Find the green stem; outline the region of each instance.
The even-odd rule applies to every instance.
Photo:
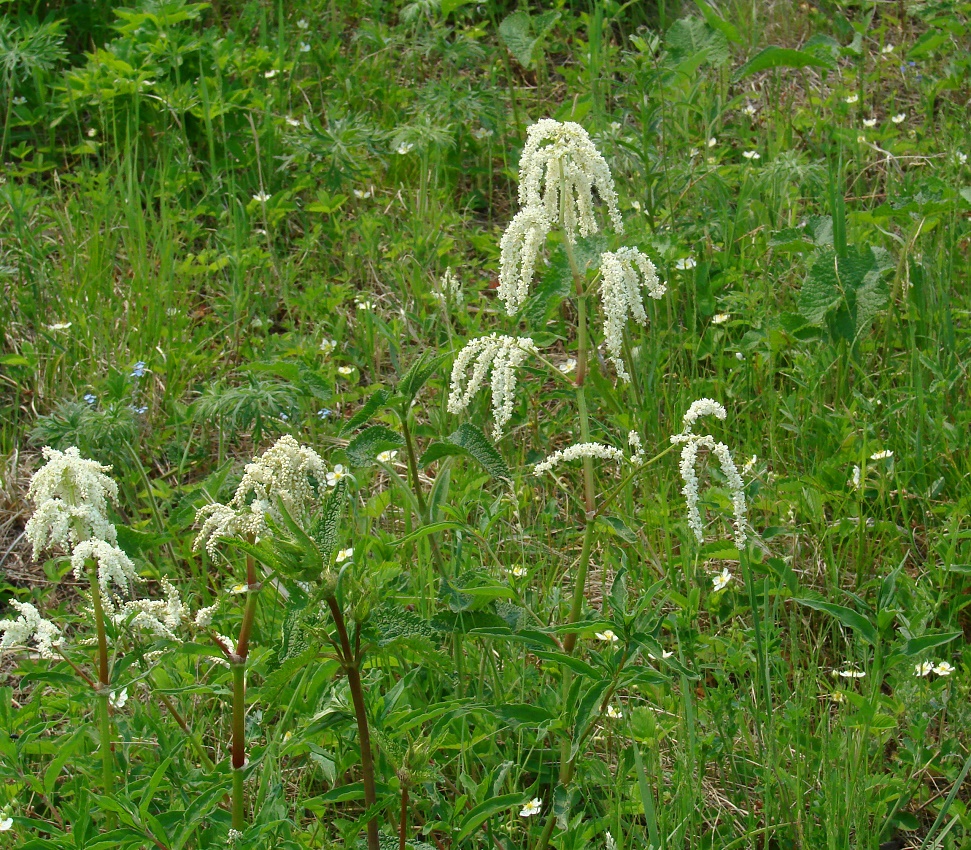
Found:
[[[416,452],[414,448],[414,441],[408,423],[408,412],[407,408],[399,413],[403,437],[405,441],[411,487],[418,503],[422,522],[429,523],[433,520],[429,515],[427,506],[420,484]],[[440,576],[444,579],[446,575],[443,560],[436,541],[433,535],[429,535],[429,543],[432,553],[435,566]]]
[[[372,809],[376,803],[376,792],[373,759],[366,709],[360,672],[360,658],[352,649],[343,613],[336,597],[332,596],[327,601],[337,629],[341,650],[341,662],[347,677],[357,722],[361,754],[362,777],[366,809]],[[380,845],[377,818],[372,816],[367,825],[368,850],[380,850]]]
[[[103,792],[107,796],[113,795],[113,747],[109,706],[110,674],[104,612],[104,608],[97,571],[93,560],[88,560],[87,565],[87,572],[91,589],[92,605],[95,621],[98,651],[98,665],[97,710],[99,723]],[[113,812],[107,812],[106,823],[109,829],[114,828],[116,820]]]

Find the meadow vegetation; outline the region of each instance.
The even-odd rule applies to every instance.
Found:
[[[134,0],[130,3],[43,1],[2,4],[0,59],[0,846],[15,848],[435,848],[517,850],[960,848],[971,847],[971,664],[965,650],[971,631],[971,332],[971,2],[694,0],[504,2],[352,0]]]

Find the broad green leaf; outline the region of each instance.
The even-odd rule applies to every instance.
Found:
[[[420,458],[418,462],[419,467],[423,468],[443,458],[455,456],[465,456],[469,453],[460,446],[448,443],[432,443]]]
[[[435,534],[443,531],[465,529],[469,526],[462,523],[451,521],[441,521],[424,525],[404,536],[393,541],[391,545],[395,547],[414,542],[430,534]]]
[[[704,20],[693,17],[685,17],[674,22],[665,34],[665,42],[674,59],[681,64],[680,71],[684,71],[688,67],[699,67],[703,64],[708,63],[716,67],[725,64],[729,58],[728,42],[725,35],[709,26]]]
[[[737,81],[769,69],[780,67],[795,68],[812,67],[831,68],[835,67],[834,61],[808,52],[775,46],[770,46],[765,48],[754,57],[742,65],[733,75],[733,79]]]
[[[390,390],[386,388],[380,388],[372,394],[364,405],[345,423],[341,429],[340,434],[345,435],[355,430],[362,425],[366,424],[374,414],[384,407],[392,394]]]
[[[461,822],[458,833],[454,838],[454,843],[459,844],[469,837],[487,820],[498,813],[514,807],[519,807],[525,804],[526,798],[522,793],[504,795],[489,799],[471,809]]]
[[[737,28],[719,15],[706,0],[694,0],[709,26],[721,33],[728,41],[737,44],[742,44],[742,39]]]
[[[446,17],[459,8],[476,1],[474,0],[441,0],[440,7],[441,14]]]
[[[448,442],[461,448],[477,461],[492,477],[508,480],[512,478],[511,473],[503,458],[493,444],[480,429],[469,423],[465,423],[447,438]]]
[[[503,42],[518,62],[525,68],[531,67],[536,58],[536,50],[542,38],[560,16],[560,12],[552,10],[532,18],[525,10],[520,9],[507,16],[499,25],[499,33]]]
[[[332,554],[337,547],[339,528],[346,501],[347,483],[346,479],[341,477],[325,501],[321,513],[315,523],[312,534],[320,553],[323,562],[329,562]]]
[[[802,598],[796,598],[796,602],[812,609],[827,613],[834,617],[843,625],[854,630],[870,645],[876,645],[878,638],[877,630],[874,625],[865,617],[859,613],[847,607],[814,599]]]
[[[430,377],[436,373],[447,355],[432,356],[423,352],[411,366],[399,382],[396,389],[397,393],[409,403],[413,400]]]
[[[926,650],[942,646],[962,636],[964,632],[945,632],[947,633],[929,634],[907,640],[903,650],[904,655],[909,657],[918,655]]]
[[[368,428],[356,436],[349,444],[345,450],[348,461],[354,466],[363,467],[372,465],[380,452],[398,448],[403,445],[403,440],[397,433],[382,425],[376,425]]]
[[[639,541],[636,535],[626,524],[621,518],[613,516],[603,515],[598,516],[598,523],[606,527],[618,537],[626,543],[632,546],[639,546]]]

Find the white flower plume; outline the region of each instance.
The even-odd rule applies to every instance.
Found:
[[[686,499],[689,525],[700,543],[704,542],[703,524],[699,508],[699,482],[696,470],[697,459],[700,448],[706,448],[716,456],[727,481],[732,497],[734,520],[734,538],[736,546],[741,549],[746,542],[747,513],[743,482],[728,448],[724,443],[716,442],[711,435],[695,435],[692,430],[696,421],[703,416],[712,415],[723,421],[727,416],[724,406],[710,399],[704,398],[693,403],[683,418],[684,431],[671,437],[671,442],[684,444],[679,467],[681,475],[685,483],[682,492]]]
[[[550,221],[542,207],[525,207],[513,218],[500,240],[500,268],[498,294],[505,304],[508,315],[513,315],[527,298],[537,259],[546,242],[551,226]]]
[[[291,435],[284,435],[270,449],[247,465],[234,496],[227,505],[216,503],[204,507],[197,513],[196,521],[202,523],[194,545],[198,548],[204,546],[211,557],[215,557],[218,538],[237,536],[259,536],[267,530],[266,514],[281,521],[277,505],[278,498],[292,516],[298,516],[306,511],[314,499],[314,486],[320,487],[326,480],[328,471],[325,463],[315,451],[299,444]]]
[[[142,599],[127,602],[113,618],[117,625],[126,624],[132,629],[140,628],[159,636],[173,640],[177,640],[176,630],[189,613],[187,607],[183,605],[177,588],[163,579],[162,586],[166,596],[165,600]]]
[[[573,444],[564,450],[559,450],[550,455],[543,461],[535,465],[533,471],[536,476],[551,471],[561,463],[587,457],[598,458],[619,463],[625,462],[626,456],[622,450],[595,442]]]
[[[57,627],[49,621],[41,617],[37,609],[32,604],[11,600],[10,604],[21,614],[16,620],[6,619],[0,621],[0,652],[11,647],[26,647],[29,641],[33,640],[35,648],[43,659],[52,659],[55,655],[54,648],[60,645],[63,640]]]
[[[498,439],[512,415],[515,397],[516,369],[529,355],[536,352],[536,347],[531,338],[506,336],[493,333],[488,336],[470,340],[459,353],[453,364],[448,405],[449,412],[456,414],[465,410],[471,402],[472,398],[484,384],[487,375],[491,369],[492,402],[494,418],[494,437]]]
[[[113,587],[127,593],[130,589],[130,584],[137,580],[137,576],[134,565],[126,553],[118,547],[102,540],[91,539],[78,544],[72,553],[71,562],[75,576],[80,581],[86,581],[86,563],[90,560],[97,564],[98,583],[105,607],[110,610],[113,608],[113,600],[116,595]]]
[[[616,231],[622,234],[624,227],[619,211],[615,187],[608,165],[583,128],[578,124],[571,122],[560,123],[552,119],[543,119],[530,127],[520,161],[519,201],[523,208],[542,208],[551,223],[560,223],[570,241],[575,241],[577,233],[586,236],[599,231],[593,212],[593,190],[606,205],[609,217]]]
[[[600,289],[604,319],[604,337],[609,356],[620,378],[629,382],[630,377],[621,358],[624,327],[629,316],[642,326],[647,322],[641,293],[645,288],[649,297],[660,300],[667,288],[659,279],[656,268],[650,259],[637,249],[625,247],[615,252],[606,252],[601,255],[601,271],[602,281]]]
[[[33,475],[27,495],[36,504],[36,510],[26,524],[25,533],[32,544],[34,558],[45,548],[56,545],[71,546],[86,539],[95,539],[115,543],[117,531],[107,517],[107,501],[117,499],[117,484],[105,474],[111,468],[81,457],[77,448],[71,447],[62,452],[46,446],[42,451],[47,463]]]

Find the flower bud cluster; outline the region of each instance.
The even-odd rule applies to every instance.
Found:
[[[41,617],[39,611],[31,604],[12,599],[10,605],[20,612],[20,616],[15,620],[7,619],[0,620],[0,652],[6,649],[16,647],[26,647],[31,640],[42,658],[50,659],[55,657],[55,650],[63,641],[59,631],[53,623]]]
[[[660,281],[655,266],[647,256],[635,248],[624,247],[615,252],[606,252],[601,255],[601,271],[602,281],[600,289],[604,320],[604,333],[606,348],[620,378],[629,381],[630,377],[621,358],[624,326],[630,316],[642,326],[647,324],[647,316],[643,307],[642,292],[645,287],[650,298],[660,299],[666,291],[666,286]]]
[[[624,462],[627,458],[622,450],[599,443],[590,442],[571,445],[564,450],[559,450],[550,455],[543,461],[535,465],[533,472],[536,476],[551,471],[560,463],[588,457],[602,459],[619,463]]]
[[[516,369],[529,355],[536,352],[536,347],[531,338],[506,336],[493,333],[489,336],[473,339],[464,346],[453,363],[448,409],[452,413],[460,413],[467,408],[476,392],[484,385],[487,374],[491,371],[491,383],[494,420],[494,437],[498,439],[512,415],[517,381]]]
[[[727,415],[724,406],[710,399],[704,398],[693,403],[683,418],[684,431],[671,437],[672,443],[683,443],[679,468],[684,484],[682,492],[686,499],[689,525],[700,543],[704,542],[703,523],[699,508],[699,481],[696,470],[697,459],[700,449],[704,448],[713,453],[718,460],[732,496],[734,535],[735,545],[741,550],[746,541],[747,511],[743,482],[728,448],[724,443],[718,442],[710,435],[695,435],[692,429],[699,418],[710,414],[723,421]]]

